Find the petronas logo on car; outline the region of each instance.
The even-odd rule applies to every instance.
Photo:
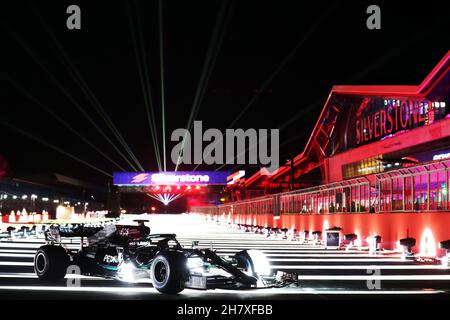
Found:
[[[104,262],[107,263],[119,263],[118,258],[117,256],[105,255],[103,259]]]

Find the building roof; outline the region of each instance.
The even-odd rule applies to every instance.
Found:
[[[333,86],[330,92],[319,117],[311,134],[302,152],[294,158],[294,166],[296,167],[303,162],[307,160],[306,156],[311,148],[313,139],[317,133],[321,122],[328,107],[329,101],[334,94],[358,95],[371,96],[397,96],[420,97],[425,97],[439,82],[444,76],[450,74],[450,49],[447,53],[422,82],[420,85],[339,85]],[[264,178],[268,178],[267,173],[259,171],[246,180],[246,186],[248,187]],[[270,175],[270,179],[277,179],[289,173],[289,166],[282,166]]]

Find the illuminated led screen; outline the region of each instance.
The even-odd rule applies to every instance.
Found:
[[[135,172],[117,172],[113,174],[113,181],[114,185],[123,186],[139,186],[162,185],[226,185],[229,172],[202,171],[188,172],[178,171],[180,172],[147,172],[143,173]]]

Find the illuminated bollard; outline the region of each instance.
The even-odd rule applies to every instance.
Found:
[[[310,237],[309,231],[305,230],[304,230],[299,233],[298,238],[301,244],[305,244],[309,241],[308,240]]]
[[[344,234],[344,239],[350,243],[347,246],[346,250],[350,250],[355,249],[354,241],[358,239],[358,236],[355,234],[346,234],[345,236]]]
[[[376,255],[376,254],[379,249],[379,245],[381,242],[381,236],[377,235],[372,235],[374,236],[370,236],[365,240],[368,242],[369,246],[369,255]]]
[[[7,232],[11,239],[15,239],[15,232],[16,228],[11,226],[10,225],[7,229]]]
[[[312,234],[314,238],[314,244],[316,245],[320,245],[321,243],[321,238],[322,232],[320,231],[315,231],[313,232],[312,233]]]
[[[446,241],[442,241],[439,243],[439,247],[440,249],[444,249],[446,250],[446,254],[442,259],[442,265],[447,268],[449,268],[450,266],[450,240],[444,240]]]
[[[273,234],[274,238],[278,238],[279,234],[279,228],[271,228],[271,233]]]
[[[21,233],[22,237],[27,238],[29,237],[29,227],[25,226],[22,226],[21,229]]]
[[[400,244],[404,247],[404,250],[402,254],[402,260],[414,260],[414,254],[412,251],[412,246],[413,248],[416,244],[416,240],[417,239],[408,237],[400,240]]]
[[[290,229],[292,230],[291,239],[289,240],[294,241],[299,241],[299,235],[298,230],[294,228],[295,229]]]
[[[293,228],[290,229],[289,228],[286,234],[288,240],[293,241],[295,237],[295,233]]]
[[[34,226],[30,229],[29,230],[28,232],[31,237],[31,235],[36,236],[37,234],[37,229],[36,225],[32,225]]]

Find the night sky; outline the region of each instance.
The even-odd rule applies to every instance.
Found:
[[[187,1],[162,1],[164,78],[167,142],[173,129],[186,127],[212,36],[223,34],[221,45],[216,44],[217,54],[196,119],[202,120],[205,128],[217,128],[224,131],[257,93],[257,97],[233,128],[281,128],[280,159],[286,159],[289,153],[297,154],[301,152],[332,86],[338,84],[419,84],[449,49],[450,14],[443,1],[426,1],[419,5],[411,1],[294,1]],[[108,177],[19,133],[4,124],[8,123],[50,143],[109,173],[121,170],[54,118],[55,114],[124,169],[134,171],[87,118],[86,114],[125,155],[129,156],[76,81],[76,74],[80,75],[144,168],[149,171],[158,169],[148,123],[131,29],[144,53],[147,68],[142,72],[148,75],[155,114],[160,151],[162,148],[160,55],[157,1],[15,1],[1,6],[0,115],[0,155],[8,159],[15,176],[41,172],[56,172],[98,183],[106,182]],[[74,3],[81,7],[82,30],[67,30],[66,25],[66,7]],[[381,6],[382,30],[366,29],[366,9],[371,3]],[[173,170],[170,154],[173,144],[167,143],[167,168]],[[199,166],[199,170],[214,170],[217,166]],[[194,166],[181,166],[182,171],[192,170]],[[219,28],[214,32],[218,20]]]

